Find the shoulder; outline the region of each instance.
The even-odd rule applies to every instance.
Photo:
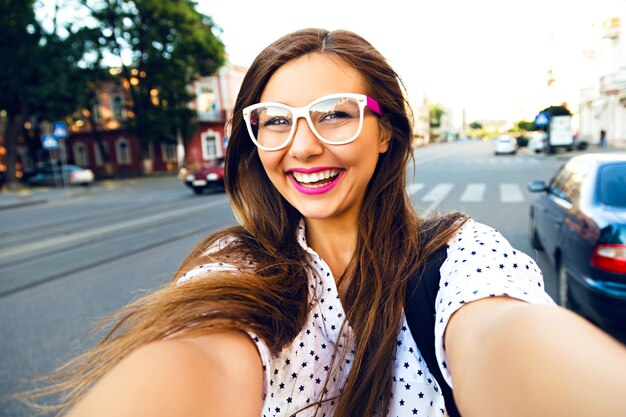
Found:
[[[143,415],[161,416],[176,415],[258,415],[262,405],[262,394],[263,372],[259,355],[251,338],[245,334],[234,330],[202,336],[165,340],[148,344],[136,350],[125,358],[100,380],[70,416],[93,416],[116,415],[120,416]]]

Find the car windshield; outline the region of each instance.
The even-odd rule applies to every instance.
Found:
[[[616,164],[612,164],[602,167],[599,173],[599,187],[598,194],[600,202],[608,206],[623,208],[626,208],[626,163],[618,163]]]

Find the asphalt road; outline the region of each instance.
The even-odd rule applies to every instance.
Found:
[[[175,177],[128,180],[96,186],[76,197],[33,206],[4,210],[0,215],[0,393],[5,394],[26,386],[33,376],[46,373],[95,342],[95,336],[84,334],[90,325],[147,291],[168,283],[180,263],[199,241],[210,232],[235,223],[225,196],[221,192],[196,196]],[[532,179],[549,179],[564,158],[520,153],[514,156],[494,156],[491,142],[461,142],[419,148],[415,154],[416,168],[410,170],[408,191],[420,213],[427,215],[440,211],[460,210],[496,228],[517,248],[531,255],[543,270],[548,292],[556,298],[555,277],[543,255],[530,249],[528,229],[528,207],[534,196],[525,190]],[[25,416],[33,414],[15,401],[0,402],[0,416]]]

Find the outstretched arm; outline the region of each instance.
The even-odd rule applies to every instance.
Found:
[[[179,416],[199,417],[204,416],[261,416],[263,374],[261,361],[255,346],[249,336],[241,332],[232,331],[191,338],[172,339],[149,344],[139,349],[124,359],[96,384],[83,400],[69,413],[69,417],[142,416],[160,417]]]
[[[532,305],[506,297],[494,297],[469,303],[454,313],[447,327],[445,342],[456,402],[463,417],[482,416],[603,416],[626,415],[626,347],[584,319],[569,311],[556,306]]]

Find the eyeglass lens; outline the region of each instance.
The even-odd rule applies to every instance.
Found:
[[[357,134],[360,123],[361,113],[358,101],[353,98],[331,98],[314,104],[309,108],[309,113],[312,124],[311,128],[321,137],[325,140],[332,143],[339,143],[351,139]],[[292,131],[294,122],[293,114],[289,108],[277,105],[258,107],[250,113],[250,124],[256,140],[260,145],[268,148],[280,146],[287,142]]]

